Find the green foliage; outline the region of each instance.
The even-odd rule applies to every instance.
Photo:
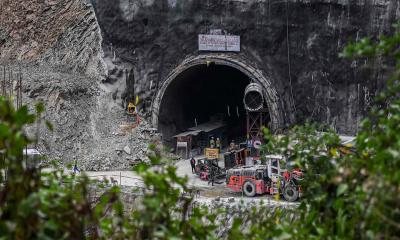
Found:
[[[363,39],[360,43],[348,46],[343,55],[356,57],[373,56],[387,57],[389,62],[394,60],[396,67],[392,77],[387,84],[387,88],[376,98],[376,104],[371,111],[369,118],[363,121],[353,150],[340,145],[338,136],[332,132],[321,133],[316,125],[308,125],[300,127],[294,127],[286,136],[277,138],[266,131],[267,143],[264,151],[285,155],[297,163],[304,171],[306,175],[303,183],[304,199],[296,212],[296,216],[294,220],[285,213],[277,212],[275,217],[264,221],[252,222],[252,229],[258,229],[247,234],[241,234],[244,239],[397,239],[400,234],[400,107],[400,55],[398,50],[400,45],[400,34],[397,30],[393,37],[381,37],[376,44],[370,39]]]
[[[0,186],[0,238],[15,239],[84,239],[90,226],[98,224],[100,218],[93,210],[88,192],[89,180],[84,177],[77,177],[65,174],[61,171],[41,172],[41,168],[32,168],[27,166],[23,151],[28,144],[35,143],[24,134],[25,126],[34,123],[45,109],[41,103],[36,106],[36,114],[30,114],[26,105],[16,112],[11,102],[0,97],[0,146],[1,156],[0,163],[1,180],[5,179],[3,174],[7,173],[7,179]]]
[[[143,205],[140,210],[133,212],[133,218],[132,227],[133,225],[135,239],[205,239],[215,228],[214,222],[215,216],[208,213],[206,209],[195,208],[191,210],[193,197],[188,195],[182,195],[181,192],[190,192],[186,185],[187,179],[176,176],[176,168],[170,164],[163,167],[150,167],[144,164],[140,164],[135,170],[142,178],[146,187],[144,191]],[[153,165],[159,163],[160,155],[150,157]],[[203,218],[207,218],[207,223],[204,222]]]
[[[388,36],[381,35],[376,43],[368,37],[361,39],[357,44],[349,44],[339,56],[348,58],[361,57],[368,57],[385,56],[389,56],[397,61],[400,60],[400,53],[398,49],[400,41],[400,23],[398,23],[393,25],[394,29],[394,35]]]
[[[62,171],[41,172],[41,168],[28,168],[24,162],[23,151],[27,145],[35,142],[24,135],[24,128],[28,125],[41,121],[41,115],[44,111],[43,103],[36,106],[36,114],[30,114],[26,106],[16,112],[9,101],[0,98],[1,121],[0,126],[0,140],[2,155],[0,163],[0,173],[8,172],[8,177],[0,187],[0,238],[17,239],[83,239],[87,238],[104,239],[212,239],[212,233],[216,227],[215,222],[216,215],[208,213],[206,208],[192,207],[193,196],[181,194],[190,191],[186,185],[187,179],[176,176],[176,168],[170,164],[168,159],[163,159],[155,146],[150,146],[154,153],[150,158],[154,167],[144,164],[139,164],[134,170],[144,180],[143,199],[142,204],[131,213],[125,214],[123,206],[119,198],[119,188],[115,187],[106,190],[104,194],[95,202],[90,197],[90,186],[95,185],[84,176],[78,176],[66,174]],[[51,131],[52,127],[49,121],[44,121]]]
[[[388,82],[386,90],[380,93],[376,100],[376,105],[372,108],[370,118],[366,119],[362,122],[362,131],[358,134],[357,141],[357,151],[349,160],[352,164],[348,166],[349,172],[348,181],[349,188],[357,201],[356,206],[359,210],[362,216],[362,220],[361,229],[365,232],[365,236],[371,238],[389,238],[400,235],[400,152],[400,100],[399,96],[400,90],[400,54],[399,50],[400,44],[400,25],[396,23],[394,36],[386,37],[381,37],[377,43],[369,43],[373,56],[380,56],[385,57],[396,66]],[[366,48],[362,43],[347,47],[345,53],[349,54],[353,53],[353,49],[361,49],[361,54],[356,54],[357,57],[363,54],[362,49]]]
[[[176,168],[169,164],[169,159],[163,159],[153,145],[149,147],[156,153],[149,157],[151,161],[151,166],[143,163],[136,166],[134,170],[142,179],[145,187],[142,192],[143,196],[141,203],[128,217],[120,216],[119,220],[123,230],[117,234],[113,231],[109,232],[108,237],[123,239],[212,239],[212,234],[215,228],[215,219],[216,215],[208,213],[206,208],[192,207],[193,196],[189,194],[181,194],[190,192],[186,185],[187,178],[182,178],[176,175]],[[165,165],[160,166],[161,162]]]
[[[18,211],[21,205],[27,201],[30,192],[38,190],[37,174],[31,171],[25,171],[23,165],[23,150],[26,145],[31,142],[24,134],[22,130],[24,125],[33,123],[35,119],[35,115],[29,114],[27,107],[23,107],[16,111],[10,102],[0,97],[0,140],[1,160],[0,171],[2,180],[6,174],[15,176],[12,181],[6,181],[0,188],[0,233],[8,233],[12,231],[21,232],[15,237],[22,238],[30,235],[25,228],[25,221],[29,221],[36,222],[37,216],[28,216],[18,217],[22,214]],[[26,210],[26,207],[20,210]],[[31,182],[32,178],[35,181]]]

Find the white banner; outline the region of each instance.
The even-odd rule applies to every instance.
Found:
[[[228,35],[226,37],[226,50],[229,51],[240,52],[240,36],[236,36]]]
[[[188,143],[186,142],[177,142],[177,147],[179,147],[177,148],[182,147],[186,148],[188,145]]]
[[[224,35],[204,35],[200,34],[198,39],[199,49],[201,51],[229,51],[240,52],[240,36]]]

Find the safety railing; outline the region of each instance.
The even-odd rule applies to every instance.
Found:
[[[122,186],[139,187],[144,188],[143,181],[140,177],[128,176],[123,175],[120,171],[118,175],[114,174],[108,174],[90,175],[86,176],[91,179],[106,180],[110,182],[111,184],[116,185]]]

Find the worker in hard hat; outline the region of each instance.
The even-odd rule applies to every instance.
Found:
[[[211,137],[210,142],[210,148],[215,148],[215,142],[214,137]]]
[[[221,143],[220,138],[217,138],[215,144],[217,149],[221,150]]]
[[[230,144],[229,151],[233,151],[235,148],[235,143],[233,139]]]

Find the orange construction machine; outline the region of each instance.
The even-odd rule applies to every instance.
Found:
[[[282,194],[285,200],[292,202],[298,200],[301,196],[301,189],[300,182],[304,176],[300,169],[295,169],[291,171],[280,168],[280,161],[283,157],[271,155],[267,157],[267,165],[262,165],[248,166],[230,169],[226,174],[226,183],[229,188],[236,192],[243,192],[246,196],[251,197],[255,196],[257,194]]]

